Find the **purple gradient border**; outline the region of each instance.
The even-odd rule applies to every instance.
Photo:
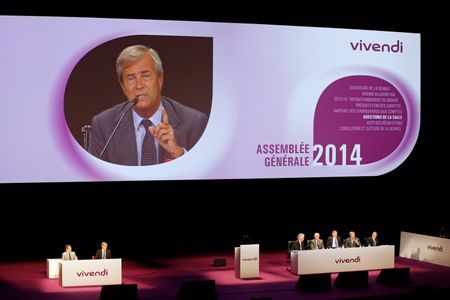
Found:
[[[61,148],[63,153],[67,156],[69,162],[85,175],[90,177],[92,180],[101,181],[109,179],[94,166],[86,160],[81,153],[85,149],[80,149],[80,145],[76,142],[67,126],[67,122],[65,118],[64,107],[64,95],[68,80],[74,68],[83,57],[93,49],[102,44],[113,39],[121,37],[123,35],[112,35],[108,37],[103,37],[87,45],[80,50],[69,59],[66,64],[61,70],[59,80],[55,85],[54,94],[54,108],[52,114],[54,117],[54,126],[53,126],[58,143]]]

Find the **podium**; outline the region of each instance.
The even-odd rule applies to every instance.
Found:
[[[47,259],[47,276],[50,280],[51,279],[59,278],[59,263],[63,261],[62,260],[61,258],[55,258],[51,259]]]
[[[450,239],[405,232],[401,231],[399,256],[407,258],[450,267]]]
[[[83,286],[115,285],[122,284],[122,259],[97,259],[95,260],[82,260],[62,261],[59,263],[60,273],[60,286],[64,287]]]
[[[235,247],[235,276],[242,279],[251,278],[259,278],[259,244],[250,244],[248,245],[242,245],[239,247]]]

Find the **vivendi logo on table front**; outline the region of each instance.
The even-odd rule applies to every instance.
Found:
[[[80,272],[76,272],[77,276],[80,277],[87,277],[104,276],[108,276],[108,271],[109,270],[105,269],[102,271],[87,271],[89,272],[84,271],[84,270]]]
[[[444,249],[442,245],[441,246],[437,246],[429,244],[427,247],[428,251],[429,250],[435,251],[442,252]]]
[[[338,264],[355,263],[360,263],[361,261],[361,260],[360,256],[358,256],[354,258],[341,258],[335,259],[335,263]]]

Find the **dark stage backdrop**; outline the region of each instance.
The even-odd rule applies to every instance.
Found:
[[[434,26],[420,22],[422,9],[408,10],[390,8],[383,16],[360,6],[350,8],[334,7],[326,9],[290,6],[258,8],[258,12],[220,5],[207,13],[191,8],[186,13],[181,6],[176,10],[157,9],[148,12],[123,10],[108,13],[84,8],[68,8],[57,11],[50,11],[40,8],[30,10],[18,9],[4,12],[10,14],[78,16],[193,20],[355,28],[415,32],[422,33],[422,61],[421,130],[417,144],[408,159],[393,172],[379,177],[249,180],[93,183],[24,184],[0,185],[2,204],[0,223],[2,230],[0,253],[0,260],[44,259],[48,257],[59,257],[66,243],[71,243],[80,258],[90,258],[103,240],[108,241],[114,257],[153,258],[214,250],[232,252],[245,233],[263,249],[286,249],[287,240],[294,239],[299,232],[304,232],[310,239],[316,230],[325,238],[336,228],[344,238],[349,230],[355,230],[360,237],[368,236],[372,230],[377,230],[383,242],[393,244],[398,242],[400,230],[436,235],[441,225],[450,220],[444,203],[446,186],[443,175],[449,167],[442,141],[445,136],[444,107],[446,99],[434,73],[436,67],[441,65],[442,50],[437,47],[440,37]]]

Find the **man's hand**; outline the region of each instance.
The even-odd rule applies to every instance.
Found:
[[[149,127],[149,130],[155,139],[157,139],[162,148],[164,148],[170,155],[174,159],[184,154],[184,150],[178,144],[175,137],[173,127],[170,125],[168,115],[163,106],[162,111],[162,122],[155,127]]]

